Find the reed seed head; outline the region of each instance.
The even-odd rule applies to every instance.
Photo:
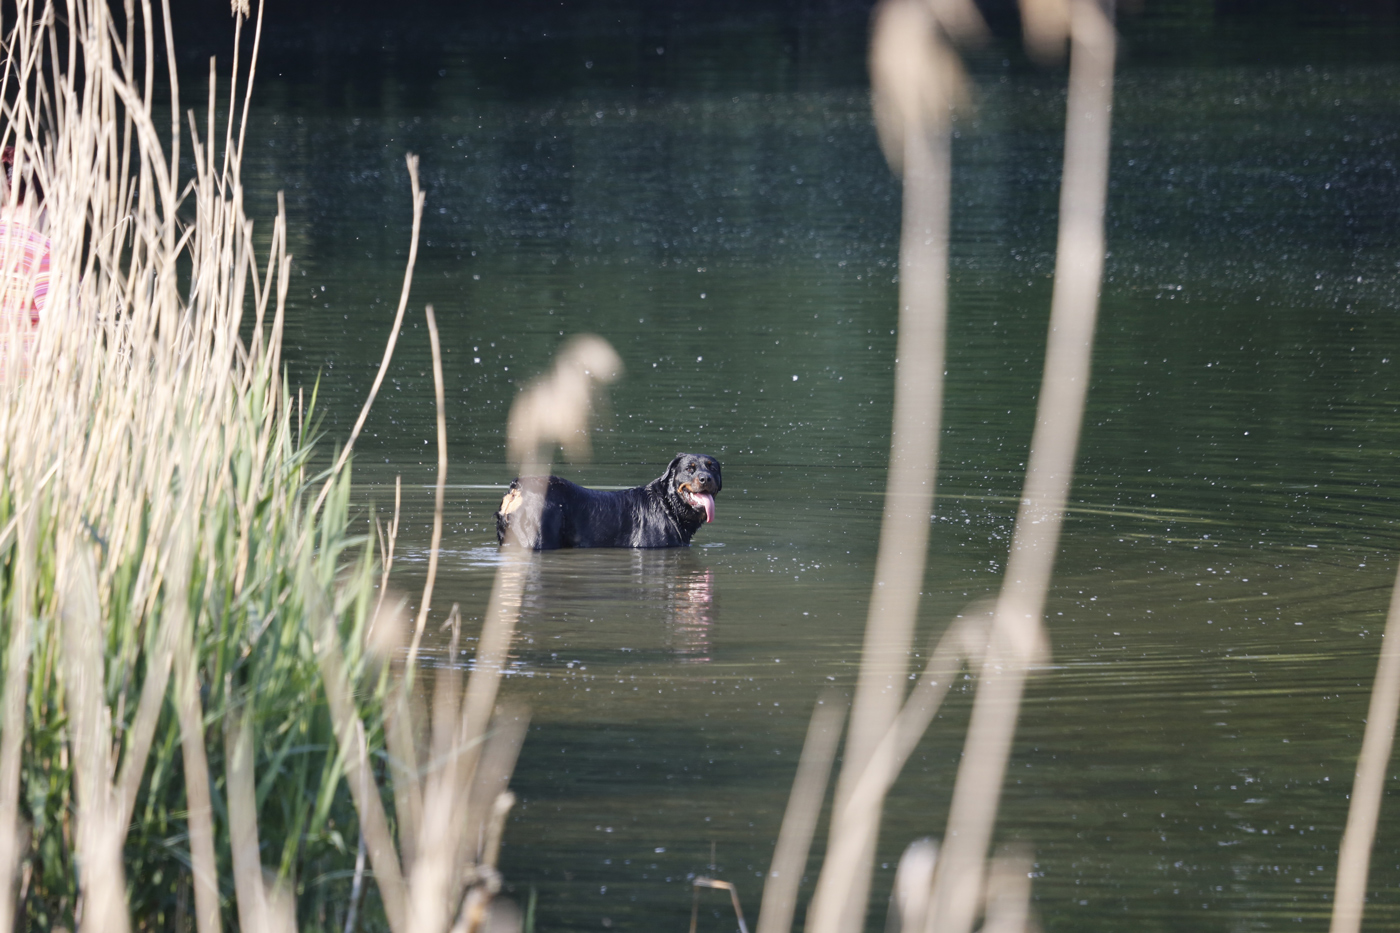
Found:
[[[952,46],[952,41],[977,41],[986,34],[985,25],[970,0],[939,0],[935,4],[921,0],[883,0],[873,15],[870,62],[874,114],[882,149],[893,171],[902,174],[907,133],[934,133],[946,128],[954,111],[967,102],[966,79],[959,55]]]

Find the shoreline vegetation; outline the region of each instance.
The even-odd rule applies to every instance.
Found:
[[[266,239],[245,214],[241,171],[254,73],[238,74],[238,45],[250,41],[255,69],[263,20],[237,0],[225,122],[216,122],[218,73],[212,60],[206,113],[182,112],[169,3],[74,0],[64,8],[18,0],[7,37],[0,146],[14,145],[16,173],[45,192],[51,247],[49,298],[27,368],[6,366],[0,388],[0,929],[263,931],[387,929],[395,933],[533,930],[533,921],[503,897],[497,863],[529,711],[498,696],[533,554],[506,541],[470,673],[452,663],[420,683],[419,651],[430,620],[448,630],[454,660],[463,639],[458,607],[433,613],[448,467],[442,351],[433,308],[426,308],[437,406],[437,486],[427,579],[413,618],[392,579],[400,506],[364,533],[350,503],[352,453],[404,328],[424,204],[414,156],[408,156],[413,230],[403,285],[378,374],[350,435],[317,472],[317,394],[285,385],[281,354],[290,266],[283,201]],[[993,849],[999,798],[1026,679],[1049,658],[1042,616],[1076,457],[1100,286],[1115,45],[1112,4],[1101,0],[1022,0],[1027,49],[1044,61],[1069,56],[1065,169],[1044,381],[1005,580],[997,600],[968,607],[942,633],[922,674],[908,671],[934,495],[942,399],[953,112],[963,101],[959,48],[985,31],[972,3],[884,0],[874,13],[871,68],[876,120],[887,159],[904,182],[899,339],[888,492],[862,658],[824,852],[805,922],[808,933],[855,933],[868,927],[873,860],[887,792],[964,669],[976,678],[976,696],[943,840],[913,839],[900,862],[886,929],[910,933],[1036,930],[1029,852]],[[545,474],[557,446],[583,454],[595,393],[621,373],[621,359],[603,339],[580,335],[517,398],[508,424],[510,458],[523,474]],[[831,692],[818,699],[762,895],[757,933],[790,933],[846,715],[844,698]],[[1385,642],[1339,866],[1333,930],[1356,931],[1400,694],[1400,648]],[[693,886],[728,891],[740,928],[747,929],[734,883],[701,876]],[[23,344],[14,315],[6,316],[6,353]],[[170,123],[157,107],[157,81],[167,84]]]
[[[239,75],[237,47],[251,39],[254,70],[263,26],[245,3],[234,3],[235,69],[227,79],[227,122],[216,123],[217,66],[211,59],[207,113],[181,112],[169,6],[80,0],[63,8],[21,0],[6,34],[2,140],[16,148],[25,179],[47,192],[52,286],[27,376],[10,366],[0,393],[0,618],[5,676],[0,704],[0,929],[344,930],[452,931],[519,927],[519,911],[502,899],[495,864],[512,796],[507,787],[529,716],[496,701],[518,605],[507,560],[470,676],[449,667],[432,679],[430,704],[414,686],[419,642],[430,618],[434,565],[412,620],[390,582],[399,512],[364,535],[350,505],[350,454],[386,372],[407,310],[423,204],[414,156],[408,156],[414,226],[403,287],[378,376],[354,428],[325,471],[313,470],[317,397],[283,383],[281,353],[290,267],[282,199],[267,241],[245,214],[241,170],[254,71]],[[440,348],[432,308],[427,309],[437,393],[439,470],[433,557],[441,537],[446,444]],[[169,126],[156,107],[156,82],[168,83]],[[461,616],[445,613],[457,646]]]

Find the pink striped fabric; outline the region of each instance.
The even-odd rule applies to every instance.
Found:
[[[33,228],[14,222],[0,222],[0,273],[4,276],[3,292],[0,296],[0,308],[7,317],[18,311],[28,310],[31,326],[37,326],[41,314],[45,306],[49,287],[50,251],[51,246],[49,238]]]
[[[27,371],[39,321],[46,305],[50,282],[50,239],[29,226],[10,221],[0,223],[0,380],[7,374],[12,334],[18,337],[21,375]]]

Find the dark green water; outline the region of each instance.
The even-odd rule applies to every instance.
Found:
[[[396,302],[409,233],[404,151],[420,153],[428,208],[408,324],[356,462],[363,504],[390,507],[395,473],[407,486],[399,586],[414,590],[425,568],[434,468],[432,385],[422,304],[433,302],[443,329],[451,452],[448,528],[436,603],[480,619],[496,558],[491,516],[509,474],[502,455],[505,412],[520,382],[544,368],[564,335],[589,330],[610,339],[627,364],[586,463],[557,469],[586,484],[633,484],[652,478],[678,449],[709,452],[725,464],[717,518],[687,551],[546,553],[532,576],[507,694],[530,703],[535,717],[513,784],[521,799],[507,834],[502,871],[519,902],[538,892],[539,929],[682,930],[697,872],[733,881],[752,916],[816,692],[854,684],[879,520],[890,414],[899,192],[875,146],[863,76],[863,15],[816,15],[792,24],[742,17],[681,28],[583,26],[451,33],[415,62],[264,75],[248,167],[260,205],[285,188],[302,285],[292,290],[287,357],[299,384],[319,376],[326,436],[343,438],[368,387]],[[1053,662],[1029,687],[997,835],[1030,843],[1037,857],[1036,907],[1048,931],[1324,929],[1337,850],[1400,538],[1394,481],[1400,433],[1400,325],[1396,313],[1400,69],[1391,26],[1239,19],[1187,4],[1129,21],[1115,109],[1108,267],[1081,464],[1049,609]],[[1030,431],[1049,307],[1064,75],[1032,69],[1004,42],[972,60],[977,105],[956,139],[948,406],[920,642],[999,582]],[[907,767],[889,802],[876,875],[880,899],[909,840],[941,833],[971,697],[954,695]],[[1372,927],[1400,923],[1400,805],[1385,808],[1372,870]],[[734,928],[721,894],[705,893],[701,931]]]

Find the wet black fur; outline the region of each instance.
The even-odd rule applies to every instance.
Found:
[[[673,458],[664,475],[644,485],[619,491],[592,490],[555,476],[517,478],[510,487],[525,495],[525,501],[508,515],[496,512],[497,540],[504,543],[507,528],[511,527],[517,541],[538,550],[578,547],[662,548],[688,546],[694,534],[705,522],[704,510],[692,508],[681,496],[677,487],[688,483],[696,492],[719,494],[722,485],[720,463],[707,455],[682,453]],[[536,512],[542,489],[544,500],[537,522],[524,521],[522,517]]]

